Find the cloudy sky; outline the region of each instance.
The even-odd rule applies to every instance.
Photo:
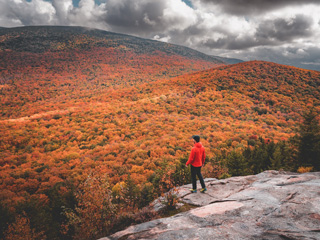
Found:
[[[320,70],[320,0],[0,0],[0,27],[10,27],[36,25],[58,25],[83,26],[116,32],[183,45],[213,55],[238,58],[245,60],[264,60],[311,69]]]

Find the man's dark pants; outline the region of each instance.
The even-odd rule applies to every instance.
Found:
[[[191,165],[191,172],[192,184],[194,191],[197,188],[196,183],[196,177],[197,175],[199,179],[201,184],[202,188],[205,188],[205,184],[201,173],[201,167],[195,167]]]

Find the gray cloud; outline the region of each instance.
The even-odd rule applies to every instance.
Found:
[[[291,41],[296,38],[304,37],[308,37],[312,35],[311,27],[313,23],[313,18],[300,14],[290,19],[285,19],[279,18],[271,20],[264,21],[260,23],[256,33],[256,38],[261,39],[274,40],[283,42],[284,41]]]
[[[259,45],[260,43],[253,38],[249,36],[245,36],[238,39],[237,35],[229,34],[224,37],[214,40],[216,39],[207,39],[201,42],[201,45],[213,49],[228,49],[232,50],[241,49],[246,49],[255,46]]]
[[[165,1],[136,1],[127,0],[123,1],[111,1],[107,2],[106,7],[107,13],[104,20],[115,30],[118,31],[137,34],[142,33],[161,31],[165,30],[165,26],[162,21],[163,10],[165,7]]]
[[[187,26],[194,16],[192,8],[188,7],[185,3],[180,0],[164,0],[160,1],[150,0],[141,0],[137,1],[127,0],[108,0],[104,6],[105,14],[101,19],[114,31],[118,32],[127,33],[143,37],[152,38],[156,35],[161,36],[174,29],[178,30]]]
[[[193,0],[205,4],[212,4],[221,7],[222,10],[227,13],[237,15],[253,15],[258,14],[277,9],[288,6],[296,5],[313,4],[320,4],[319,0],[302,0],[304,1],[298,0]]]
[[[167,33],[170,37],[171,42],[178,44],[187,46],[192,47],[196,46],[196,44],[199,40],[200,36],[206,36],[210,30],[204,26],[202,25],[203,21],[202,19],[198,18],[196,23],[182,29],[174,29],[172,30]]]
[[[300,14],[292,18],[288,19],[279,18],[271,20],[265,20],[260,23],[255,31],[254,35],[249,34],[240,36],[228,31],[221,28],[215,28],[210,30],[221,33],[223,37],[216,39],[211,38],[203,40],[200,44],[209,48],[217,49],[220,48],[233,50],[242,49],[246,49],[259,46],[276,46],[281,45],[284,43],[290,43],[296,39],[308,37],[312,36],[312,31],[311,27],[313,23],[312,17],[305,16]]]

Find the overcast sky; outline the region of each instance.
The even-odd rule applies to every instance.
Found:
[[[38,25],[73,25],[95,28],[178,44],[186,46],[213,55],[238,58],[245,60],[263,60],[312,69],[320,70],[320,0],[0,0],[0,26],[7,27]]]

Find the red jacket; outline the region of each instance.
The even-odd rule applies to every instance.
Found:
[[[195,167],[199,167],[203,166],[203,165],[205,161],[205,149],[199,141],[197,144],[196,142],[193,148],[192,147],[191,153],[189,159],[186,164],[187,165],[191,164],[191,165]]]

